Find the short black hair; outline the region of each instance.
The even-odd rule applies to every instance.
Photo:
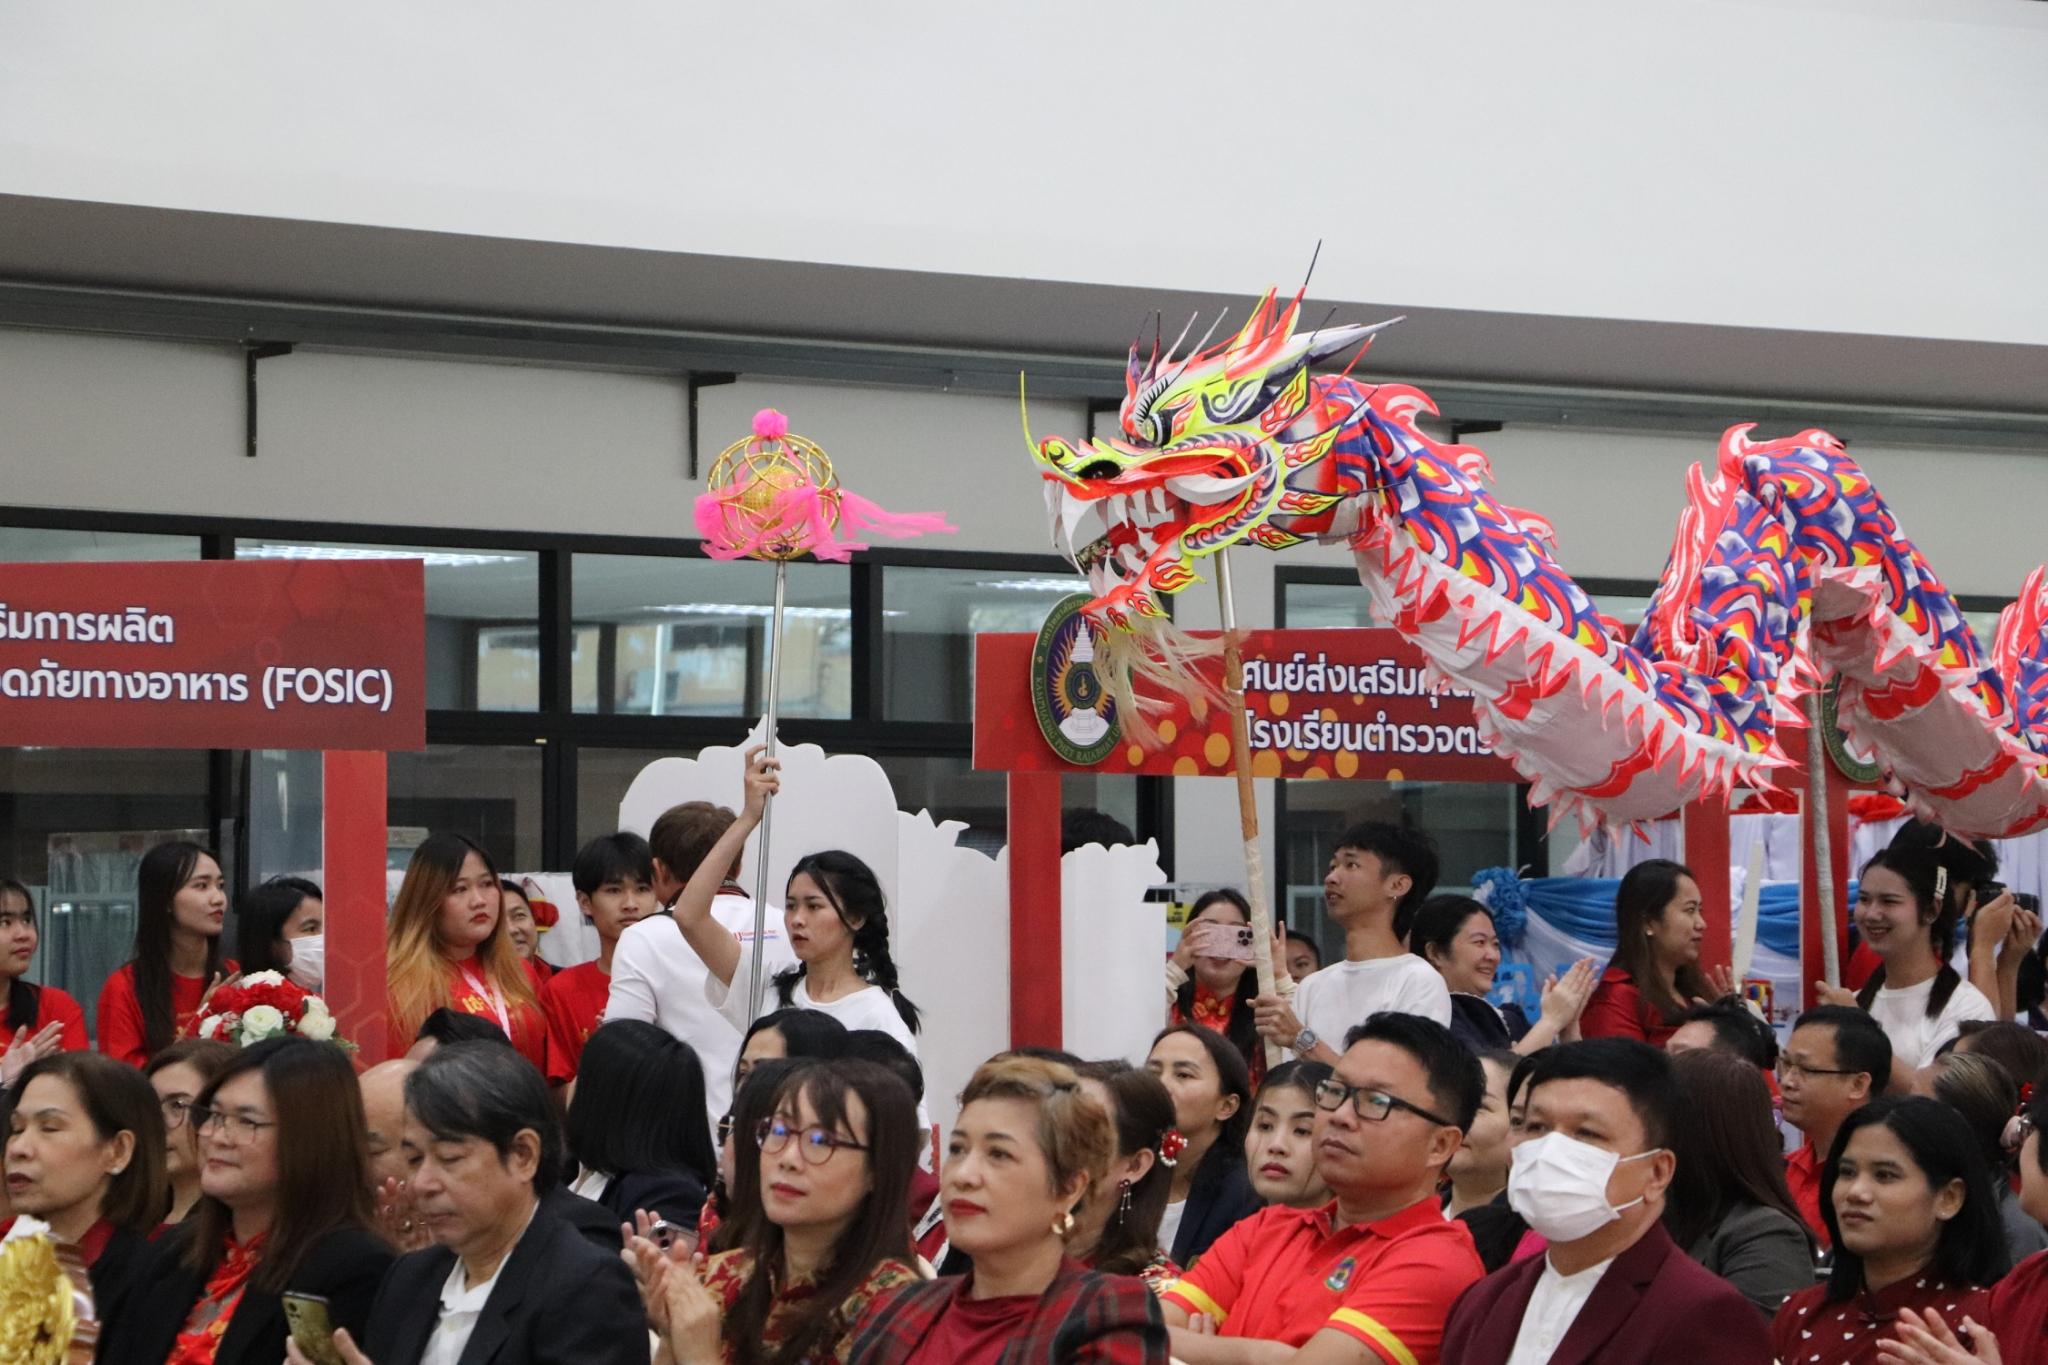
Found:
[[[1070,1052],[1061,1049],[1036,1045],[1025,1045],[1009,1049],[996,1055],[1003,1056],[1029,1057],[1040,1060],[1054,1062],[1073,1068],[1078,1068],[1084,1064],[1083,1059]]]
[[[1608,1037],[1560,1045],[1545,1051],[1530,1072],[1526,1088],[1532,1099],[1536,1089],[1547,1082],[1580,1079],[1593,1080],[1622,1092],[1642,1125],[1650,1148],[1669,1148],[1679,1124],[1684,1101],[1667,1054],[1643,1041],[1628,1038]]]
[[[1411,955],[1430,961],[1427,949],[1433,948],[1446,958],[1450,957],[1453,945],[1466,922],[1475,914],[1487,917],[1489,930],[1494,925],[1491,911],[1482,903],[1470,897],[1454,894],[1428,896],[1405,921],[1400,914],[1396,916],[1395,933],[1406,940]]]
[[[405,1079],[405,1108],[414,1119],[438,1140],[460,1141],[474,1138],[490,1143],[502,1159],[508,1156],[519,1131],[531,1129],[538,1135],[541,1153],[532,1182],[536,1194],[545,1194],[558,1181],[564,1144],[549,1089],[537,1069],[512,1047],[476,1042],[459,1042],[439,1047]]]
[[[1319,942],[1310,934],[1289,926],[1285,931],[1287,940],[1291,943],[1300,943],[1312,952],[1319,967],[1323,962],[1323,952]]]
[[[1870,1096],[1874,1099],[1883,1093],[1889,1080],[1893,1059],[1893,1050],[1889,1037],[1871,1015],[1857,1007],[1826,1005],[1807,1010],[1795,1019],[1792,1032],[1812,1025],[1832,1029],[1836,1056],[1836,1069],[1848,1072],[1865,1072],[1871,1076]]]
[[[577,893],[588,897],[606,885],[630,878],[649,883],[653,881],[653,853],[646,839],[628,830],[595,838],[585,843],[577,854],[572,867],[572,882]]]
[[[422,1022],[414,1041],[432,1040],[443,1047],[469,1042],[496,1043],[511,1048],[511,1041],[499,1026],[481,1017],[443,1007],[430,1012]]]
[[[566,1116],[565,1129],[570,1152],[582,1167],[614,1176],[638,1173],[687,1171],[707,1188],[717,1175],[717,1161],[703,1117],[706,1085],[695,1049],[653,1024],[640,1020],[620,1019],[603,1023],[587,1038],[578,1065],[576,1088]]]
[[[1763,1070],[1774,1069],[1780,1050],[1774,1030],[1746,1006],[1738,997],[1729,996],[1708,1003],[1694,1006],[1680,1015],[1679,1024],[1698,1022],[1708,1024],[1716,1037],[1715,1049],[1740,1057]]]
[[[1449,1029],[1424,1016],[1383,1010],[1347,1032],[1344,1042],[1345,1050],[1362,1041],[1386,1042],[1408,1053],[1424,1070],[1430,1091],[1441,1115],[1463,1131],[1469,1131],[1482,1102],[1485,1089],[1484,1074],[1476,1057]]]
[[[1136,844],[1137,840],[1131,829],[1118,819],[1094,808],[1073,808],[1063,811],[1061,829],[1061,856],[1089,844],[1101,844],[1108,847]]]
[[[1385,868],[1404,873],[1411,878],[1411,887],[1396,906],[1393,928],[1397,936],[1404,935],[1416,911],[1433,891],[1440,874],[1439,856],[1433,839],[1426,833],[1408,826],[1376,821],[1354,823],[1339,836],[1332,852],[1349,849],[1375,854]]]
[[[856,1029],[846,1033],[844,1054],[847,1058],[876,1064],[893,1073],[904,1082],[919,1103],[924,1100],[924,1076],[918,1060],[900,1041],[887,1032],[876,1029]]]

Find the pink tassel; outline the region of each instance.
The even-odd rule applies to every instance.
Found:
[[[842,490],[840,497],[841,524],[895,538],[906,538],[927,534],[954,533],[957,529],[941,514],[895,514],[860,496]]]
[[[755,414],[752,428],[755,436],[763,440],[780,440],[788,434],[789,422],[785,414],[773,408],[764,408]]]

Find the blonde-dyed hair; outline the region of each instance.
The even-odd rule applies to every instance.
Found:
[[[1114,1122],[1101,1104],[1083,1089],[1077,1072],[1061,1063],[1029,1056],[1007,1054],[994,1057],[976,1070],[960,1097],[961,1108],[983,1099],[1018,1099],[1034,1105],[1038,1116],[1036,1138],[1049,1167],[1050,1187],[1056,1194],[1078,1173],[1086,1173],[1090,1190],[1102,1182],[1117,1148]]]
[[[434,833],[414,851],[392,910],[387,931],[388,1001],[393,1047],[401,1053],[430,1013],[449,1004],[449,959],[438,936],[438,911],[472,852],[484,863],[493,891],[498,890],[497,871],[487,853],[460,834]],[[506,932],[502,904],[500,914],[488,937],[478,947],[473,961],[480,974],[505,997],[508,1009],[538,1005],[527,972]]]

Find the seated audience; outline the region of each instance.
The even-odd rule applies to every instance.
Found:
[[[1479,1064],[1446,1027],[1417,1016],[1383,1011],[1350,1032],[1334,1073],[1318,1085],[1317,1156],[1334,1200],[1316,1210],[1270,1207],[1233,1228],[1163,1296],[1175,1357],[1192,1365],[1275,1358],[1289,1347],[1301,1361],[1437,1362],[1448,1307],[1483,1271],[1467,1230],[1441,1214],[1436,1190],[1479,1105],[1484,1085]]]
[[[1245,1160],[1254,1191],[1265,1204],[1312,1210],[1328,1203],[1331,1195],[1318,1170],[1315,1156],[1316,1090],[1333,1072],[1323,1063],[1296,1060],[1284,1063],[1270,1072],[1254,1096],[1251,1123],[1245,1138]]]
[[[1638,1039],[1662,1047],[1678,1026],[1682,1013],[1693,1003],[1720,995],[1698,966],[1705,927],[1699,888],[1689,868],[1668,859],[1649,859],[1630,868],[1620,881],[1615,900],[1617,947],[1579,1021],[1584,1038],[1622,1037]]]
[[[1115,1150],[1104,1177],[1090,1185],[1088,1196],[1074,1211],[1076,1225],[1067,1240],[1068,1255],[1089,1268],[1107,1274],[1136,1275],[1157,1291],[1179,1275],[1179,1269],[1159,1247],[1158,1227],[1169,1197],[1175,1150],[1176,1115],[1171,1097],[1156,1076],[1120,1061],[1088,1062],[1078,1068],[1083,1092],[1103,1106],[1116,1130]]]
[[[546,1077],[552,1084],[563,1084],[576,1076],[583,1045],[606,1015],[616,945],[626,929],[657,910],[652,888],[653,866],[648,843],[636,834],[621,832],[591,840],[577,854],[572,873],[579,910],[598,935],[599,949],[596,959],[556,971],[540,989],[540,1003],[547,1022]]]
[[[918,1134],[907,1089],[895,1075],[871,1063],[802,1064],[780,1083],[772,1117],[745,1138],[735,1197],[761,1203],[744,1245],[712,1256],[700,1269],[640,1236],[632,1241],[632,1258],[650,1321],[663,1342],[657,1362],[830,1361],[848,1360],[853,1326],[876,1296],[917,1279],[908,1237],[907,1182],[916,1160]]]
[[[1364,822],[1347,829],[1339,838],[1324,880],[1325,910],[1345,934],[1345,959],[1317,971],[1301,982],[1291,1001],[1278,995],[1260,997],[1256,1003],[1259,1031],[1277,1046],[1291,1049],[1298,1058],[1335,1065],[1346,1031],[1378,1011],[1415,1013],[1449,1026],[1452,1004],[1442,976],[1406,950],[1409,923],[1435,886],[1439,865],[1435,843],[1421,830],[1379,822]]]
[[[1987,1171],[1963,1120],[1943,1104],[1923,1096],[1877,1098],[1848,1117],[1834,1139],[1823,1175],[1823,1210],[1835,1255],[1826,1282],[1794,1294],[1773,1320],[1771,1335],[1778,1358],[1790,1365],[1837,1365],[1878,1360],[1878,1342],[1895,1334],[1901,1309],[1938,1311],[1946,1321],[1986,1318],[1987,1298],[1981,1289],[2005,1273],[2009,1262]]]
[[[1451,995],[1451,1030],[1476,1053],[1507,1048],[1523,1054],[1534,1053],[1558,1041],[1575,1039],[1580,1018],[1598,978],[1592,958],[1579,959],[1563,976],[1543,983],[1539,1019],[1532,1025],[1518,1005],[1496,1006],[1487,998],[1493,990],[1501,956],[1492,914],[1483,904],[1466,896],[1438,895],[1423,902],[1412,923],[1408,937],[1410,951],[1438,971]]]
[[[375,1298],[367,1333],[349,1332],[364,1347],[348,1365],[438,1365],[445,1361],[646,1365],[650,1355],[646,1321],[628,1269],[542,1205],[561,1167],[561,1141],[548,1088],[538,1070],[500,1044],[458,1043],[437,1050],[406,1081],[405,1143],[411,1193],[437,1245],[405,1255],[391,1268]]]
[[[1249,902],[1235,889],[1221,888],[1205,892],[1194,903],[1174,951],[1165,962],[1166,1026],[1195,1025],[1225,1036],[1244,1058],[1254,1086],[1263,1077],[1266,1063],[1264,1042],[1256,1028],[1255,1003],[1258,993],[1258,974],[1248,953],[1274,950],[1251,941]],[[1284,997],[1293,993],[1293,979],[1283,970],[1276,970],[1276,983]]]
[[[566,1117],[568,1151],[580,1168],[570,1190],[607,1207],[613,1224],[631,1224],[637,1211],[644,1210],[695,1237],[699,1215],[717,1171],[711,1136],[702,1121],[704,1080],[696,1055],[687,1046],[654,1025],[631,1019],[603,1024],[589,1038]]]
[[[537,1069],[545,1066],[545,1022],[538,1006],[536,982],[515,951],[507,931],[500,880],[484,850],[460,835],[443,833],[431,835],[415,849],[391,911],[387,934],[387,965],[391,1038],[413,1037],[431,1012],[443,1008],[479,1017],[496,1026]]]
[[[1446,1194],[1443,1205],[1444,1216],[1455,1218],[1498,1201],[1505,1204],[1510,1157],[1510,1129],[1506,1090],[1520,1058],[1510,1050],[1496,1049],[1478,1054],[1485,1083],[1478,1108],[1463,1140],[1446,1167]]]
[[[480,1016],[444,1007],[434,1010],[425,1017],[404,1059],[416,1062],[422,1061],[440,1047],[463,1042],[497,1042],[510,1046],[510,1040],[496,1024]]]
[[[1676,1172],[1667,1194],[1663,1222],[1672,1239],[1705,1267],[1737,1288],[1768,1319],[1791,1294],[1813,1284],[1815,1244],[1786,1187],[1781,1138],[1772,1120],[1771,1097],[1762,1075],[1750,1061],[1712,1049],[1696,1049],[1673,1056],[1672,1066],[1689,1115],[1673,1135]]]
[[[1831,1235],[1822,1214],[1821,1165],[1846,1117],[1885,1091],[1893,1066],[1889,1039],[1865,1011],[1841,1006],[1819,1006],[1798,1017],[1779,1060],[1777,1072],[1783,1118],[1805,1135],[1805,1144],[1786,1159],[1786,1184],[1803,1219],[1825,1248]]]
[[[1948,963],[1959,919],[1971,894],[1968,873],[1984,865],[1981,854],[1962,840],[1947,840],[1938,827],[1908,823],[1894,836],[1893,843],[1866,863],[1859,875],[1854,919],[1862,941],[1881,961],[1855,996],[1829,987],[1821,992],[1832,1004],[1853,1004],[1869,1012],[1890,1038],[1894,1065],[1893,1086],[1902,1088],[1911,1073],[1932,1064],[1942,1045],[1957,1036],[1961,1022],[1997,1018],[1991,1002]]]
[[[134,1068],[93,1052],[58,1053],[30,1064],[11,1092],[5,1158],[8,1201],[15,1217],[28,1216],[47,1224],[54,1242],[76,1255],[88,1274],[95,1321],[105,1326],[121,1319],[149,1256],[148,1240],[158,1232],[169,1199],[162,1118],[155,1092]]]
[[[918,1106],[919,1130],[918,1164],[912,1171],[907,1198],[913,1244],[920,1258],[933,1259],[942,1252],[945,1242],[939,1180],[930,1168],[937,1165],[931,1127],[925,1123],[923,1071],[916,1057],[892,1036],[880,1030],[860,1029],[846,1032],[846,1056],[885,1067],[905,1083]]]
[[[761,1202],[752,1157],[757,1149],[748,1136],[773,1117],[781,1084],[805,1063],[795,1059],[764,1059],[752,1068],[736,1090],[731,1111],[721,1119],[715,1130],[718,1146],[718,1178],[698,1222],[699,1250],[710,1254],[745,1246],[753,1224],[761,1215]],[[751,1159],[744,1164],[739,1159],[743,1154]]]
[[[752,1067],[764,1059],[807,1059],[832,1060],[848,1055],[850,1030],[836,1018],[819,1010],[790,1008],[771,1011],[753,1020],[745,1031],[737,1054],[732,1081],[733,1088],[745,1080]]]
[[[1250,1117],[1251,1086],[1243,1058],[1232,1045],[1208,1030],[1185,1025],[1161,1032],[1149,1052],[1146,1069],[1160,1080],[1174,1101],[1177,1127],[1187,1146],[1172,1170],[1168,1202],[1160,1227],[1161,1248],[1176,1265],[1191,1266],[1225,1230],[1262,1206],[1246,1169],[1244,1139]]]
[[[1513,1149],[1520,1137],[1526,1113],[1528,1079],[1542,1054],[1517,1057],[1505,1081],[1501,1098],[1507,1125],[1500,1164],[1502,1188],[1487,1202],[1469,1207],[1456,1216],[1467,1225],[1488,1274],[1516,1260],[1540,1254],[1545,1247],[1541,1236],[1532,1232],[1526,1220],[1512,1208],[1505,1185]],[[1493,1070],[1481,1058],[1490,1091],[1493,1084]]]
[[[370,1304],[393,1254],[372,1228],[361,1099],[349,1053],[334,1045],[286,1035],[244,1047],[203,1091],[188,1120],[197,1127],[202,1156],[202,1197],[192,1215],[159,1242],[148,1275],[133,1291],[126,1311],[102,1345],[102,1361],[181,1365],[271,1365],[284,1357],[288,1332],[283,1295],[322,1297],[334,1326],[359,1333],[370,1319]]]
[[[164,1225],[179,1223],[194,1209],[200,1197],[201,1163],[197,1125],[189,1116],[203,1091],[238,1054],[235,1046],[215,1040],[187,1039],[170,1045],[152,1057],[143,1071],[158,1097],[166,1138],[166,1173],[170,1197]]]
[[[2021,1107],[2021,1088],[1997,1061],[1981,1053],[1951,1056],[1934,1076],[1933,1097],[1956,1111],[1968,1126],[1992,1176],[1992,1187],[2005,1236],[2009,1263],[2014,1265],[2036,1253],[2048,1249],[2048,1229],[2024,1211],[2012,1183],[2014,1154],[2004,1146],[2008,1129]]]
[[[387,1181],[402,1185],[407,1172],[403,1146],[404,1083],[419,1063],[404,1058],[395,1058],[368,1068],[359,1078],[359,1086],[363,1099],[370,1188],[379,1193]]]
[[[236,907],[238,960],[244,974],[266,971],[278,971],[306,990],[320,992],[324,979],[324,899],[319,885],[300,877],[277,877],[250,889],[240,897]]]
[[[183,1035],[197,1014],[209,986],[236,970],[236,964],[222,955],[221,933],[228,902],[224,877],[214,855],[194,843],[173,841],[156,845],[142,856],[136,874],[136,927],[134,957],[107,978],[95,1012],[99,1051],[138,1067]]]
[[[1952,1052],[1987,1055],[2000,1062],[2017,1083],[2039,1087],[2048,1082],[2048,1039],[2025,1024],[2009,1020],[1990,1021],[1972,1020],[1960,1024]]]
[[[1323,966],[1321,947],[1313,937],[1299,930],[1290,927],[1285,930],[1288,974],[1296,984],[1305,979]]]
[[[999,1361],[1096,1361],[1132,1365],[1168,1365],[1167,1345],[1157,1300],[1141,1279],[1089,1270],[1067,1255],[1066,1240],[1093,1185],[1104,1178],[1116,1145],[1113,1124],[1101,1105],[1088,1097],[1073,1070],[1058,1063],[1010,1054],[982,1064],[965,1088],[941,1173],[948,1239],[974,1261],[970,1273],[903,1286],[877,1299],[860,1318],[848,1360],[868,1365],[995,1365]]]
[[[1692,1006],[1681,1015],[1679,1024],[1663,1046],[1674,1056],[1693,1050],[1715,1050],[1741,1058],[1765,1073],[1774,1074],[1780,1049],[1774,1030],[1738,996],[1725,996],[1721,999]]]
[[[1674,1135],[1686,1113],[1666,1054],[1636,1039],[1604,1038],[1560,1046],[1536,1059],[1529,1079],[1526,1111],[1510,1174],[1509,1199],[1547,1243],[1546,1251],[1491,1274],[1459,1299],[1444,1330],[1443,1357],[1460,1365],[1499,1365],[1511,1361],[1594,1360],[1616,1365],[1701,1359],[1702,1344],[1712,1342],[1711,1359],[1729,1365],[1764,1365],[1772,1359],[1764,1323],[1736,1288],[1703,1268],[1676,1245],[1662,1224],[1666,1196],[1675,1172]]]
[[[78,1051],[89,1046],[83,1011],[77,1000],[59,988],[27,980],[40,943],[33,901],[27,886],[12,878],[0,874],[0,980],[5,982],[4,994],[0,994],[0,1045],[27,1040],[38,1057],[55,1050]]]

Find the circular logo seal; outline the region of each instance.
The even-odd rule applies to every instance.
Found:
[[[1823,728],[1823,740],[1830,760],[1840,773],[1852,782],[1867,784],[1879,782],[1883,775],[1883,768],[1878,762],[1861,760],[1849,752],[1846,737],[1839,724],[1837,707],[1841,681],[1838,676],[1831,680],[1822,694],[1820,711]]]
[[[1083,592],[1067,596],[1054,605],[1038,634],[1031,661],[1031,692],[1036,720],[1047,743],[1064,761],[1084,767],[1098,763],[1116,749],[1122,735],[1115,704],[1093,666],[1097,636],[1081,609],[1091,598]]]

